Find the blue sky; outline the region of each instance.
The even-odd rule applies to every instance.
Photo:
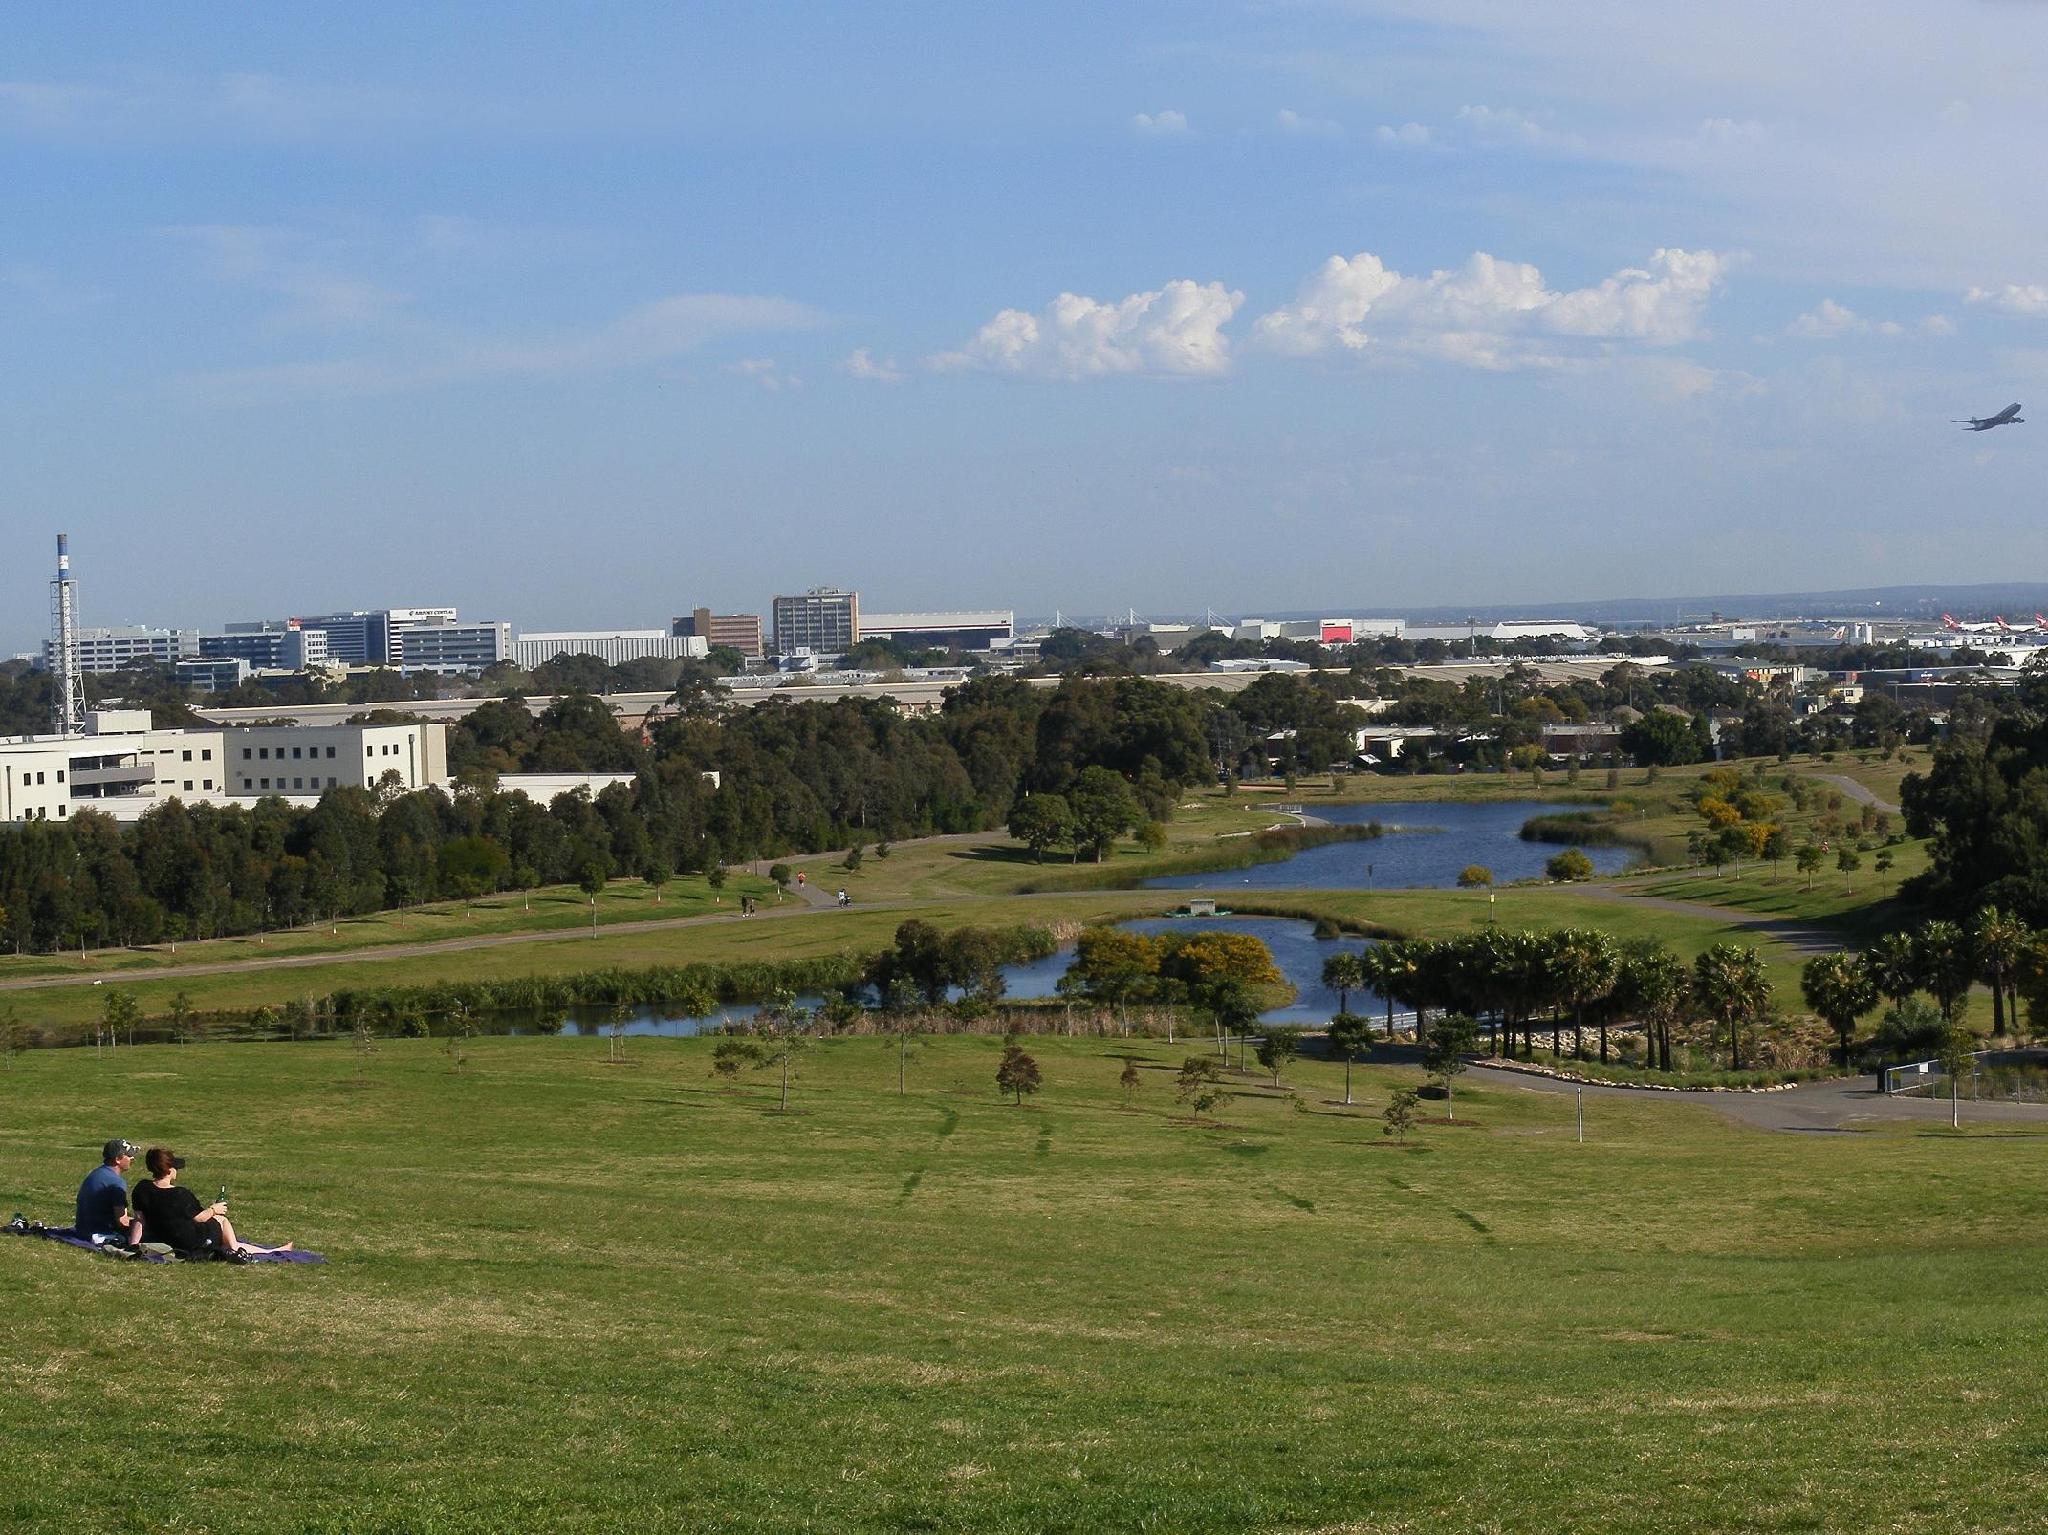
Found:
[[[2009,578],[2048,568],[2033,431],[1961,436],[1947,420],[2039,394],[2048,350],[2048,7],[1727,4],[1269,4],[109,7],[16,14],[0,70],[0,430],[7,460],[0,640],[23,645],[42,630],[50,533],[72,531],[88,622],[197,622],[345,605],[447,601],[531,627],[655,623],[695,603],[746,610],[809,583],[857,584],[870,608],[1006,605],[1025,611],[1383,609],[1422,604]]]

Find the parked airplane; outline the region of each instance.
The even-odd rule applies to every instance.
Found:
[[[2016,401],[1994,415],[1984,418],[1968,418],[1956,421],[1952,424],[1964,424],[1967,430],[1982,431],[2006,424],[2024,424],[2023,418],[2019,414],[2022,406]]]
[[[2013,627],[2000,616],[1989,622],[1965,623],[1955,620],[1949,613],[1943,613],[1940,618],[1943,628],[1952,633],[1985,634],[2010,634],[2014,632]]]

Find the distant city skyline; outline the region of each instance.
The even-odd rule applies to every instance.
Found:
[[[2000,5],[1732,3],[1693,12],[1609,3],[1345,0],[1284,6],[609,8],[508,4],[225,13],[116,4],[89,30],[58,11],[14,17],[0,87],[0,399],[8,464],[0,644],[26,650],[43,635],[54,533],[73,535],[85,625],[177,625],[427,601],[538,629],[660,624],[694,606],[765,613],[772,596],[831,582],[890,610],[1350,612],[1567,602],[1629,592],[1846,588],[2048,572],[2037,426],[1966,435],[1948,423],[2038,395],[2048,365],[2048,131],[2048,13]]]

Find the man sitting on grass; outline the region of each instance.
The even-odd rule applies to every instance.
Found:
[[[108,1141],[103,1148],[103,1163],[85,1177],[78,1191],[73,1228],[78,1236],[97,1242],[135,1246],[142,1242],[142,1220],[129,1212],[128,1193],[124,1175],[141,1149],[127,1140],[118,1138]]]

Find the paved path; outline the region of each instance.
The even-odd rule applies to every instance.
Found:
[[[1803,1084],[1783,1091],[1755,1093],[1733,1092],[1664,1093],[1595,1084],[1577,1084],[1532,1074],[1474,1066],[1464,1080],[1502,1090],[1570,1094],[1582,1087],[1588,1099],[1616,1097],[1703,1106],[1758,1129],[1789,1132],[1835,1132],[1880,1122],[1909,1120],[1946,1125],[1951,1112],[1947,1099],[1887,1096],[1875,1087],[1870,1074]],[[2040,1124],[2048,1133],[2048,1105],[1964,1101],[1960,1107],[1964,1125],[1990,1121]]]
[[[1847,776],[1833,773],[1812,773],[1804,776],[1820,779],[1839,789],[1850,799],[1859,803],[1869,805],[1880,811],[1895,814],[1900,814],[1900,807],[1882,799],[1866,786]]]

